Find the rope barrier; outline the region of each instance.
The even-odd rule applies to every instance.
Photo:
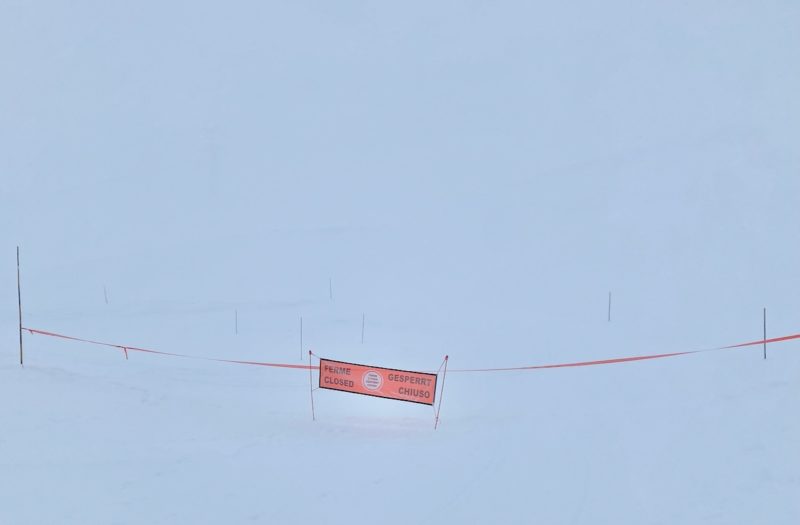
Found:
[[[449,369],[453,373],[471,373],[536,370],[605,365],[658,359],[695,354],[714,351],[785,342],[800,339],[800,333],[706,349],[656,354],[623,357],[585,361],[550,364],[509,367]],[[104,342],[67,335],[38,329],[23,327],[22,329],[33,335],[40,335],[118,349],[124,352],[127,359],[128,352],[138,352],[182,358],[234,364],[279,368],[309,370],[316,370],[319,366],[227,359],[195,356]],[[310,351],[309,356],[319,357]]]
[[[668,353],[634,356],[588,361],[562,363],[542,365],[521,366],[517,367],[461,369],[451,369],[450,372],[489,372],[508,371],[535,370],[559,368],[593,366],[639,361],[658,359],[716,351],[783,342],[800,339],[800,333],[784,336],[706,349]]]
[[[201,360],[234,364],[268,367],[310,370],[318,368],[314,366],[293,364],[275,363],[244,360],[236,360],[195,356],[184,354],[166,352],[126,345],[122,345],[81,338],[32,328],[23,327],[23,329],[33,335],[35,334],[58,338],[118,349],[124,351],[127,358],[127,353],[131,351],[189,359]]]

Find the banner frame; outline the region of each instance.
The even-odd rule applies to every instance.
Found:
[[[368,397],[374,397],[430,406],[434,406],[436,399],[436,392],[438,385],[438,374],[433,373],[382,367],[336,360],[319,357],[320,361],[319,368],[320,372],[319,377],[319,388],[321,389],[337,391],[346,393],[362,395]],[[377,394],[370,394],[362,392],[334,388],[323,386],[322,381],[323,362],[327,361],[331,363],[361,367],[371,369],[414,374],[419,374],[433,376],[433,397],[430,403],[405,399]]]

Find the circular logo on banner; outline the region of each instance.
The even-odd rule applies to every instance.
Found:
[[[363,386],[369,390],[373,391],[377,390],[382,386],[383,380],[382,376],[377,372],[371,370],[363,374],[362,378],[362,382]]]

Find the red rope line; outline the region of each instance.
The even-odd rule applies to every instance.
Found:
[[[717,350],[739,348],[743,347],[760,345],[787,341],[791,340],[800,339],[800,334],[792,334],[794,335],[783,336],[769,339],[765,339],[744,343],[726,346],[713,349],[711,350]]]
[[[534,370],[558,368],[577,367],[602,365],[656,359],[698,353],[703,351],[685,351],[681,352],[649,355],[625,357],[599,360],[564,363],[515,367],[491,368],[469,369],[453,369],[449,372],[487,372],[529,370]]]
[[[624,357],[598,360],[529,366],[494,368],[458,369],[449,370],[451,372],[484,372],[507,371],[534,370],[602,365],[658,359],[715,351],[740,348],[759,345],[783,342],[800,339],[800,333],[790,335],[712,348],[706,349],[658,354]]]
[[[130,351],[190,359],[236,364],[267,367],[297,369],[314,369],[319,368],[312,365],[304,365],[241,360],[224,359],[218,358],[202,357],[176,353],[166,352],[127,345],[121,345],[86,339],[25,327],[23,329],[27,331],[31,334],[36,334],[102,346],[119,349],[126,353]]]
[[[715,351],[783,342],[800,339],[800,333],[772,338],[753,341],[706,349],[667,353],[614,358],[597,360],[526,366],[485,368],[453,369],[448,371],[455,373],[486,372],[517,371],[592,366],[613,364],[666,358]],[[237,364],[268,367],[310,370],[318,369],[319,365],[304,365],[228,359],[202,357],[176,353],[166,352],[75,337],[48,331],[24,327],[22,328],[32,334],[36,334],[108,347],[115,348],[124,352],[132,351],[190,359]],[[309,350],[309,356],[320,357]],[[441,371],[443,364],[437,372]]]

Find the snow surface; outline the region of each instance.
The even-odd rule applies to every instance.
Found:
[[[435,370],[446,353],[453,368],[517,366],[700,349],[760,339],[762,307],[768,308],[770,336],[800,332],[800,149],[800,6],[795,2],[579,2],[559,4],[462,2],[381,4],[361,2],[0,2],[0,247],[0,415],[0,524],[143,524],[296,523],[797,524],[800,520],[800,343],[773,344],[765,361],[758,347],[599,367],[513,372],[447,374],[439,430],[429,407],[327,391],[315,391],[317,422],[311,422],[307,371],[242,366],[134,353],[26,334],[26,367],[18,364],[15,246],[20,244],[25,325],[93,339],[202,356],[301,364],[299,321],[303,317],[304,347],[328,358],[406,369]],[[608,290],[613,291],[613,321],[606,322]]]

